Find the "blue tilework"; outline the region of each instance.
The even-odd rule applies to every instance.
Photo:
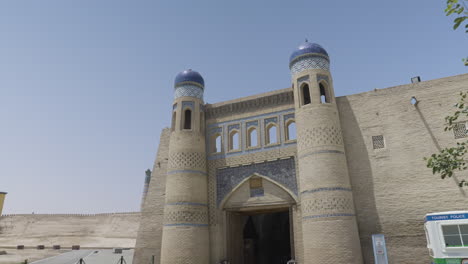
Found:
[[[281,111],[274,112],[255,116],[227,121],[208,125],[208,131],[206,135],[206,150],[208,154],[208,160],[213,160],[258,152],[289,146],[292,144],[296,144],[296,142],[291,142],[285,143],[283,117],[281,114],[294,115],[294,109],[289,109]],[[219,132],[222,136],[222,142],[224,149],[227,149],[228,139],[228,131],[230,125],[238,125],[242,128],[240,137],[241,143],[241,151],[223,153],[212,155],[213,146],[210,144],[214,144],[212,135]],[[257,126],[260,124],[272,121],[279,125],[277,131],[279,138],[279,145],[265,146],[265,131],[264,126]],[[253,149],[247,149],[246,144],[247,132],[247,128],[254,125],[258,127],[257,133],[258,133],[260,140],[257,147]],[[224,126],[224,134],[222,128]],[[212,129],[217,129],[216,131]],[[265,119],[261,118],[265,117]]]
[[[317,82],[321,82],[319,81],[324,80],[328,83],[329,83],[329,79],[327,75],[325,75],[317,74]]]
[[[311,43],[306,41],[302,44],[291,54],[289,62],[292,63],[297,57],[302,56],[306,54],[320,54],[320,55],[328,57],[328,54],[326,50],[320,45],[316,43]]]
[[[326,214],[318,215],[304,216],[303,219],[310,219],[317,218],[334,217],[342,217],[355,216],[355,214],[343,213],[337,213],[333,214]]]
[[[200,88],[200,87],[190,84],[185,84],[176,88],[175,91],[174,95],[175,99],[179,98],[184,96],[193,97],[203,100],[203,89]]]
[[[229,124],[228,129],[229,132],[234,129],[240,130],[240,125],[238,124],[232,124],[234,125],[230,125]]]
[[[246,123],[246,127],[248,128],[252,126],[258,126],[258,120],[254,120],[256,121],[251,121]]]
[[[192,101],[183,101],[182,104],[182,109],[185,109],[187,107],[191,108],[193,111],[194,107],[194,102]]]
[[[287,121],[289,119],[294,119],[295,118],[295,114],[293,112],[292,114],[284,115],[284,120]]]
[[[285,110],[258,115],[244,118],[236,119],[231,120],[217,123],[210,124],[208,127],[216,127],[220,126],[224,124],[238,123],[244,121],[248,122],[249,121],[257,119],[264,117],[268,117],[283,114],[287,114],[290,112],[294,112],[295,109],[294,108],[290,108]]]
[[[262,188],[253,188],[255,189],[250,189],[250,197],[260,197],[264,196],[264,189]]]
[[[255,173],[271,179],[279,183],[297,195],[296,171],[294,159],[290,158],[288,159],[284,159],[236,167],[232,167],[216,170],[217,205],[219,206],[221,202],[228,193],[245,179],[251,176]]]
[[[329,71],[330,63],[328,60],[322,57],[316,56],[309,56],[301,58],[292,64],[290,68],[291,74],[292,75],[294,75],[308,69],[320,69],[324,70]]]
[[[302,190],[301,195],[325,191],[346,191],[351,192],[352,190],[351,188],[343,187],[322,187],[324,188],[319,188],[308,190],[303,191]]]
[[[179,73],[175,78],[174,85],[176,87],[181,84],[184,83],[191,82],[195,83],[199,85],[203,88],[204,86],[204,80],[202,76],[197,72],[190,69],[184,71]]]
[[[273,118],[268,118],[264,120],[264,124],[266,125],[270,123],[275,123],[276,125],[278,118],[276,117],[271,117]]]
[[[298,84],[305,81],[309,81],[309,75],[308,75],[301,77],[297,79],[297,82]]]
[[[222,127],[218,127],[214,128],[211,128],[210,131],[210,135],[217,133],[221,133],[222,131]]]

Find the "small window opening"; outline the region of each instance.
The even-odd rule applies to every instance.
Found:
[[[320,99],[321,103],[330,103],[327,91],[325,87],[322,83],[319,84],[320,92]]]
[[[248,147],[253,147],[257,146],[258,142],[257,141],[257,129],[255,128],[251,128],[253,129],[249,130],[248,137]]]
[[[229,150],[235,150],[240,149],[239,140],[239,133],[236,131],[235,131],[231,133],[230,138]]]
[[[309,86],[306,84],[305,83],[302,87],[303,101],[303,105],[306,105],[311,103],[311,99],[310,95]]]
[[[176,118],[176,112],[174,111],[173,113],[171,127],[173,132],[175,130]]]
[[[292,140],[296,139],[296,126],[294,121],[292,121],[288,123],[287,128],[287,140]]]
[[[184,116],[184,129],[191,129],[191,123],[192,123],[191,119],[192,113],[191,115],[191,110],[187,109],[186,111],[185,109]]]
[[[271,125],[267,130],[267,144],[272,144],[277,143],[277,129],[275,125]]]
[[[221,152],[221,145],[222,147],[221,143],[222,143],[221,139],[221,135],[216,135],[214,141],[214,147],[213,152],[216,153]]]
[[[379,135],[377,136],[372,136],[373,149],[381,149],[385,148],[385,143],[383,135]]]

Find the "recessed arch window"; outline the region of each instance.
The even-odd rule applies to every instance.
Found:
[[[295,140],[296,138],[296,128],[295,121],[293,120],[286,122],[286,140]]]
[[[184,124],[183,128],[186,129],[191,129],[192,127],[192,111],[190,109],[186,109],[184,112]]]
[[[236,150],[240,149],[240,141],[239,132],[236,130],[235,130],[231,132],[229,138],[229,150]]]
[[[323,103],[330,103],[330,98],[328,88],[323,82],[321,82],[319,83],[320,95],[320,102]]]
[[[304,106],[311,103],[310,91],[309,86],[308,84],[303,84],[301,87],[302,101]]]
[[[253,127],[249,129],[248,132],[247,146],[250,147],[254,147],[258,146],[258,136],[256,127]]]
[[[266,140],[266,144],[273,144],[277,143],[277,126],[274,124],[269,124],[267,127]]]
[[[212,139],[212,152],[214,153],[218,153],[222,151],[222,138],[220,134],[215,134]]]

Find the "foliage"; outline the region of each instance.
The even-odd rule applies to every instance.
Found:
[[[468,33],[468,23],[466,23],[468,19],[468,11],[467,4],[468,0],[447,0],[447,6],[445,10],[446,15],[448,16],[453,15],[453,14],[457,16],[454,20],[454,24],[453,29],[455,30],[461,25],[464,23],[465,33]],[[463,59],[465,66],[468,66],[468,58],[464,58],[466,59]]]
[[[453,176],[455,171],[463,171],[468,169],[467,161],[465,156],[468,152],[468,141],[463,142],[457,142],[456,146],[442,149],[439,153],[433,154],[428,158],[424,158],[427,162],[427,167],[432,169],[433,174],[440,174],[442,179]],[[450,131],[460,124],[458,121],[460,117],[468,117],[468,105],[466,101],[467,100],[468,92],[461,92],[459,102],[453,106],[457,109],[453,115],[445,117],[445,131]],[[468,186],[468,182],[462,180],[459,185],[461,186]]]

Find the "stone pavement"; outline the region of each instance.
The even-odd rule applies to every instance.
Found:
[[[31,263],[32,264],[75,264],[80,258],[84,258],[94,252],[94,250],[73,250],[54,257],[52,257],[41,260],[36,261]]]

